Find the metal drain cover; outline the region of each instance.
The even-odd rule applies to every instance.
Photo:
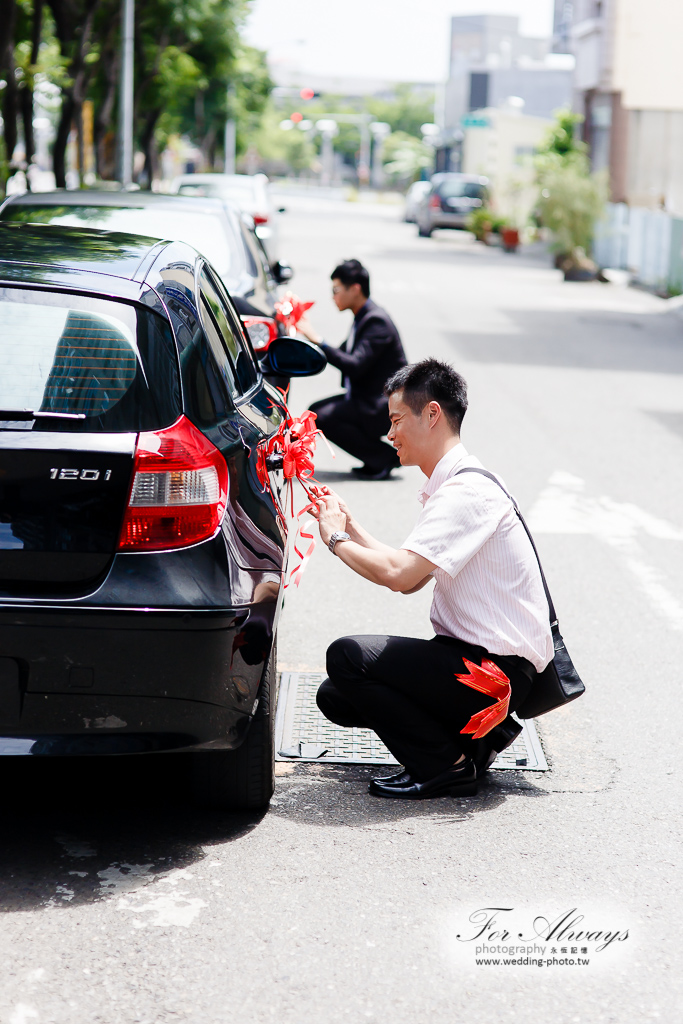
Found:
[[[324,718],[315,702],[316,691],[326,676],[321,672],[281,672],[275,727],[276,759],[280,761],[293,760],[356,764],[396,764],[394,757],[371,730],[338,726]],[[491,768],[506,770],[547,771],[548,767],[533,720],[522,722],[523,730],[514,743],[498,756]]]

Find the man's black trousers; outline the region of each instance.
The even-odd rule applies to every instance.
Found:
[[[509,678],[511,687],[510,713],[521,704],[529,692],[535,671],[529,662],[520,657],[492,655],[482,649],[452,638],[440,636],[427,640],[381,635],[362,635],[339,638],[327,650],[327,678],[320,686],[317,697],[318,706],[327,719],[341,726],[370,728],[376,733],[399,762],[419,781],[426,781],[450,767],[464,754],[471,755],[475,749],[473,740],[460,732],[473,714],[495,703],[494,699],[460,682],[454,674],[468,674],[463,657],[478,665],[487,658],[497,664]]]
[[[386,404],[384,402],[376,412],[370,412],[354,400],[341,395],[315,402],[310,408],[317,416],[316,424],[331,442],[362,461],[370,470],[379,471],[389,467],[397,467],[400,463],[394,447],[381,440],[391,427]]]

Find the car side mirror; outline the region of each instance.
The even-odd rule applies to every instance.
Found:
[[[288,377],[299,377],[316,375],[322,372],[328,363],[325,355],[320,347],[310,342],[299,338],[285,337],[279,337],[272,341],[265,357],[261,362],[262,371]]]
[[[294,275],[294,270],[290,265],[277,260],[271,267],[271,271],[275,280],[279,285],[290,281]]]

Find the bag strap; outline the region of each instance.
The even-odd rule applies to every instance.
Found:
[[[543,585],[549,608],[549,612],[551,628],[559,626],[553,602],[548,587],[538,552],[531,533],[519,508],[514,498],[509,493],[495,475],[489,471],[482,468],[474,467],[466,467],[453,474],[455,476],[465,473],[476,473],[485,476],[496,484],[506,495],[512,503],[516,513],[528,537],[534,552],[540,572]]]

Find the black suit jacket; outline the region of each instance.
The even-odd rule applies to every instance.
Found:
[[[322,348],[330,364],[339,369],[348,382],[349,397],[355,400],[369,413],[376,413],[386,408],[387,400],[383,394],[383,387],[388,378],[407,363],[398,331],[387,312],[369,298],[354,318],[355,332],[352,351],[348,353],[346,340],[338,349],[323,343]]]

